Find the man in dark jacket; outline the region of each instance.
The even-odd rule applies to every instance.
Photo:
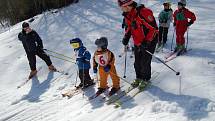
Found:
[[[28,77],[29,79],[36,75],[37,74],[36,63],[36,55],[40,57],[41,59],[45,61],[50,71],[57,71],[55,67],[53,66],[49,56],[45,53],[43,49],[43,45],[42,41],[40,37],[37,33],[36,31],[32,30],[27,22],[24,22],[22,25],[22,31],[18,34],[18,38],[22,43],[24,48],[27,55],[27,56],[29,63],[31,71],[29,77]]]

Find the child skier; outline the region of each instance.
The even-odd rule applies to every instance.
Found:
[[[163,46],[166,44],[167,40],[168,31],[170,24],[172,21],[173,15],[172,17],[173,13],[173,10],[171,8],[171,3],[169,2],[165,2],[163,3],[164,9],[165,10],[162,10],[159,14],[158,19],[159,17],[159,36],[158,47]]]
[[[176,45],[177,43],[175,50],[174,50],[175,52],[180,51],[179,56],[180,54],[181,53],[186,51],[185,45],[184,47],[185,41],[184,35],[187,30],[188,27],[193,24],[196,19],[196,17],[194,13],[190,11],[186,8],[185,9],[186,4],[186,0],[180,0],[178,3],[178,8],[174,13],[173,15],[174,19],[174,25],[176,28]],[[189,18],[189,22],[188,20]]]
[[[90,60],[91,56],[90,52],[85,48],[87,47],[84,47],[82,42],[79,38],[75,38],[71,40],[70,39],[70,43],[75,52],[76,58],[76,62],[78,66],[79,72],[79,77],[81,82],[80,83],[76,88],[78,89],[79,88],[85,88],[94,84],[94,83],[89,74],[90,64]]]
[[[93,70],[95,75],[99,69],[100,83],[97,93],[96,91],[97,96],[98,95],[104,92],[108,87],[107,83],[108,75],[110,75],[112,80],[113,85],[110,92],[109,91],[109,96],[110,96],[116,93],[120,88],[120,80],[116,72],[115,66],[114,64],[115,58],[113,53],[108,49],[107,50],[108,42],[108,41],[106,37],[101,37],[95,41],[96,46],[97,44],[97,49],[94,54],[93,61]],[[98,70],[97,69],[98,66]]]

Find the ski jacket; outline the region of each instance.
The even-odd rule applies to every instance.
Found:
[[[115,59],[114,55],[110,50],[106,49],[103,51],[97,51],[94,53],[93,60],[93,69],[97,68],[98,66],[103,68],[104,67],[107,65],[114,66],[114,63]]]
[[[42,41],[40,37],[37,33],[36,31],[32,30],[30,33],[26,34],[26,33],[23,29],[22,32],[21,31],[18,35],[18,39],[21,41],[26,52],[27,53],[35,52],[39,49],[43,49],[43,45]]]
[[[90,69],[90,62],[91,56],[90,52],[86,49],[87,48],[82,45],[80,48],[76,49],[74,49],[76,57],[76,62],[78,66],[78,68],[79,70],[84,69]]]
[[[173,15],[174,19],[174,22],[176,26],[177,31],[178,30],[186,30],[188,26],[189,23],[192,23],[190,24],[194,23],[194,22],[196,19],[196,17],[194,13],[190,11],[186,8],[181,8],[183,9],[179,9],[175,11]],[[190,21],[187,20],[190,19]]]
[[[151,42],[155,36],[158,32],[157,28],[158,28],[152,11],[151,10],[147,8],[142,5],[140,6],[142,7],[138,7],[134,8],[129,12],[123,13],[125,25],[126,25],[125,33],[124,37],[127,41],[128,42],[131,36],[132,36],[134,43],[134,45],[139,46],[140,46],[142,42]]]
[[[159,26],[169,28],[170,26],[171,21],[172,23],[173,17],[173,13],[172,9],[166,9],[162,10],[159,14],[158,19],[159,17]]]

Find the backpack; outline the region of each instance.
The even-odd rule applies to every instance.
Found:
[[[145,8],[145,5],[144,4],[140,4],[139,5],[138,4],[136,8],[137,12],[137,15],[146,22],[154,28],[158,30],[158,28],[157,24],[155,20],[155,16],[154,18],[153,13],[151,16],[153,17],[154,21],[152,22],[147,21],[145,17],[140,14],[142,8]]]

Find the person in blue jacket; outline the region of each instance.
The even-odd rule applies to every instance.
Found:
[[[94,83],[89,74],[89,69],[91,68],[90,63],[91,56],[90,52],[85,48],[87,47],[84,47],[82,42],[79,38],[75,38],[71,40],[70,39],[70,43],[75,52],[76,57],[76,61],[79,71],[79,77],[81,82],[80,83],[76,88],[85,88],[94,84]]]

